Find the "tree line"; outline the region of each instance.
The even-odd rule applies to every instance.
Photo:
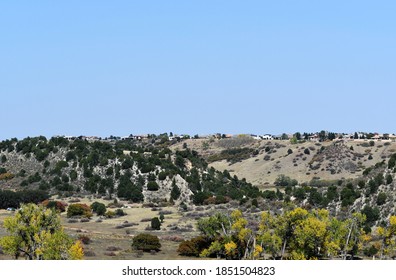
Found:
[[[204,257],[214,257],[228,259],[285,259],[302,260],[325,259],[353,259],[358,256],[376,257],[382,259],[391,257],[395,254],[396,216],[391,216],[386,226],[377,228],[376,232],[369,234],[364,231],[366,216],[361,213],[351,213],[348,218],[341,220],[330,216],[327,210],[321,209],[309,211],[302,208],[297,208],[282,212],[279,216],[263,211],[257,224],[246,219],[240,210],[233,211],[230,215],[219,213],[207,218],[203,218],[198,221],[198,227],[201,234],[193,239],[181,242],[178,251],[181,255]]]

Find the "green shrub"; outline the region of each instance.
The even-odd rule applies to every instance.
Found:
[[[92,206],[90,206],[93,211],[94,212],[99,216],[101,216],[105,214],[106,212],[106,208],[105,204],[99,202],[95,202],[90,205]]]
[[[380,212],[378,208],[376,207],[373,208],[367,205],[366,205],[361,212],[363,214],[366,216],[366,224],[370,226],[374,225],[374,223],[378,220],[380,216]]]
[[[114,211],[108,210],[105,214],[106,218],[112,218],[116,216],[116,213]]]
[[[291,179],[290,177],[283,174],[280,174],[276,179],[274,183],[276,186],[280,186],[284,187],[289,186],[296,186],[298,183],[298,181],[294,179]]]
[[[69,176],[70,176],[70,180],[73,181],[75,181],[77,179],[78,175],[76,171],[75,170],[71,170]]]
[[[364,255],[368,257],[371,257],[377,254],[379,250],[373,245],[372,245],[369,247],[364,249]]]
[[[161,226],[161,223],[158,217],[155,217],[151,219],[151,228],[154,230],[160,230]]]
[[[159,251],[161,247],[161,245],[158,237],[154,235],[142,233],[138,235],[133,238],[132,247],[133,249],[137,250],[150,251],[154,250],[155,251]]]
[[[162,181],[166,179],[167,175],[167,173],[163,171],[158,174],[158,179]]]
[[[193,238],[190,240],[186,240],[181,242],[177,250],[178,254],[184,256],[190,256],[199,257],[200,253],[205,249],[209,247],[212,241],[202,236],[198,236],[198,237]]]
[[[67,210],[67,217],[69,218],[75,216],[81,216],[89,218],[92,217],[92,213],[91,209],[88,205],[84,204],[78,204],[80,203],[75,204],[70,204]]]
[[[383,192],[379,193],[376,201],[377,205],[380,205],[378,206],[385,204],[387,197],[388,196],[384,193]]]
[[[179,188],[176,184],[175,181],[173,181],[172,186],[171,194],[171,198],[174,200],[176,200],[180,197],[181,193],[180,189]]]
[[[393,177],[389,174],[387,174],[386,179],[386,184],[388,185],[392,183],[393,181]]]
[[[118,216],[123,216],[128,215],[121,209],[116,209],[115,214]]]
[[[159,185],[154,181],[149,181],[147,184],[147,189],[150,191],[157,191],[159,189]]]
[[[388,168],[391,169],[395,167],[396,165],[396,154],[393,154],[390,158],[388,162]]]

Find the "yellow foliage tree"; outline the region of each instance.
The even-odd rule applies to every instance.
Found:
[[[396,242],[395,238],[396,234],[396,216],[391,216],[389,220],[388,225],[386,228],[382,227],[377,228],[377,232],[381,239],[382,240],[380,250],[380,257],[382,260],[385,256],[389,255],[390,252],[396,248]]]
[[[22,256],[29,260],[45,260],[78,259],[82,259],[83,255],[83,251],[78,249],[79,244],[74,247],[72,239],[64,233],[58,214],[52,209],[46,209],[42,206],[38,206],[34,204],[22,205],[21,209],[16,212],[15,216],[5,219],[4,223],[4,227],[10,234],[0,239],[0,243],[4,252],[13,256],[17,259]]]

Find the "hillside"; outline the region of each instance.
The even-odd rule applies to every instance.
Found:
[[[258,141],[248,137],[229,139],[182,139],[170,141],[168,137],[151,135],[148,139],[116,139],[96,140],[78,139],[70,140],[60,137],[47,138],[41,137],[7,140],[0,143],[0,209],[15,208],[26,202],[39,203],[47,199],[47,203],[69,205],[78,202],[92,205],[99,202],[109,209],[122,208],[126,216],[113,214],[97,215],[94,223],[92,218],[70,217],[65,213],[60,214],[66,231],[78,238],[84,232],[94,240],[93,244],[84,246],[94,260],[96,252],[100,258],[138,258],[142,256],[127,249],[111,252],[104,247],[109,244],[126,245],[130,237],[143,232],[150,232],[154,229],[148,223],[154,217],[166,216],[162,229],[156,233],[165,245],[166,255],[146,258],[178,258],[177,247],[184,244],[189,248],[191,244],[182,240],[198,238],[199,233],[206,233],[201,224],[205,222],[223,232],[224,228],[212,220],[220,219],[221,223],[237,215],[242,215],[246,221],[241,221],[248,231],[260,235],[260,218],[265,213],[276,219],[294,211],[312,211],[312,215],[324,208],[328,214],[348,226],[353,227],[355,215],[362,214],[357,235],[361,238],[372,232],[372,241],[359,245],[367,251],[349,252],[369,257],[378,252],[379,237],[377,231],[378,227],[387,227],[391,218],[396,215],[396,142],[381,142],[359,141],[306,142],[292,144],[288,141]],[[0,223],[12,214],[8,211],[0,210]],[[197,252],[191,254],[187,249],[186,256],[200,256]],[[279,257],[280,251],[276,251],[272,258]],[[0,236],[6,234],[0,225]],[[388,257],[392,257],[396,251],[389,251]],[[346,258],[346,249],[342,252]],[[195,248],[199,251],[206,248]]]
[[[232,175],[236,175],[261,188],[272,187],[278,176],[282,174],[295,179],[300,183],[309,182],[314,179],[326,180],[353,179],[359,178],[365,169],[389,158],[396,150],[396,142],[385,142],[378,141],[370,143],[370,141],[324,142],[307,142],[292,144],[286,140],[255,140],[249,137],[231,139],[190,139],[172,146],[173,150],[181,149],[183,144],[195,150],[207,160],[210,166],[222,171],[227,169]],[[226,151],[244,150],[228,157]]]
[[[55,137],[48,140],[44,137],[25,138],[19,141],[15,139],[0,142],[1,171],[0,184],[1,189],[8,190],[38,189],[53,194],[68,196],[76,194],[92,194],[110,199],[115,198],[130,200],[134,202],[154,203],[167,202],[186,205],[198,204],[215,195],[217,204],[225,199],[240,199],[244,197],[257,197],[259,190],[248,183],[232,177],[226,172],[222,173],[212,168],[208,168],[207,164],[196,152],[189,149],[172,152],[168,147],[169,143],[166,138],[156,137],[144,140],[122,140],[90,141],[80,139],[70,140],[60,137]]]

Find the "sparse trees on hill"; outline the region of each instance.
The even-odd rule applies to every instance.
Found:
[[[280,174],[276,179],[274,183],[277,186],[285,187],[288,186],[296,186],[298,184],[297,180],[293,179],[290,178],[290,177],[283,174]]]

